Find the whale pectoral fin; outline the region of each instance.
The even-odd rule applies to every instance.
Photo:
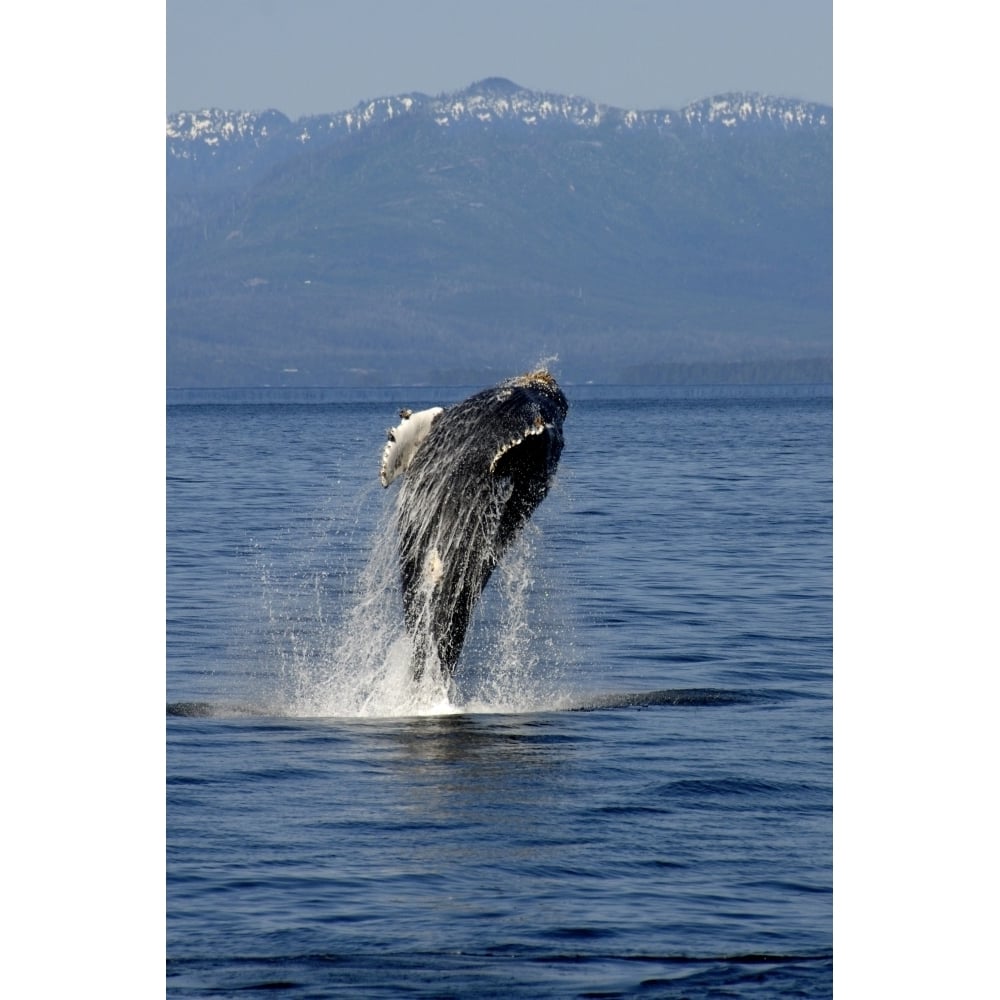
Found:
[[[415,413],[407,409],[400,410],[401,423],[394,428],[389,429],[387,433],[388,440],[383,449],[380,470],[380,483],[385,488],[409,466],[420,445],[426,437],[435,419],[444,411],[442,407],[434,407]]]

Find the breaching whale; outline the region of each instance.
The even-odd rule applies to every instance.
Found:
[[[404,478],[397,500],[396,523],[405,623],[414,645],[413,673],[417,679],[436,660],[445,679],[451,678],[461,652],[473,609],[504,551],[547,493],[563,447],[562,427],[569,403],[549,371],[542,369],[507,379],[447,409],[438,407],[418,412],[400,410],[401,424],[389,430],[381,461],[380,479],[384,488],[400,475]]]

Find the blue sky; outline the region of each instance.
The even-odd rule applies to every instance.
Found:
[[[214,107],[236,110],[278,109],[291,117],[347,109],[369,98],[411,91],[435,94],[459,89],[485,76],[505,76],[529,88],[582,95],[607,104],[630,108],[671,108],[724,91],[744,90],[832,103],[832,0],[508,0],[486,3],[456,0],[166,0],[166,112]]]

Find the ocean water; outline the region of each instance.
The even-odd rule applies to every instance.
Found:
[[[261,990],[287,997],[823,997],[832,996],[831,783],[831,395],[829,387],[634,389],[567,386],[566,444],[555,485],[484,594],[450,694],[410,682],[389,527],[397,485],[383,491],[376,478],[382,443],[399,407],[454,403],[469,392],[452,389],[171,394],[167,417],[167,995],[227,998]]]

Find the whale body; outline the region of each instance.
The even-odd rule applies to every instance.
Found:
[[[401,412],[402,422],[388,432],[389,440],[383,452],[380,475],[383,487],[403,476],[395,513],[405,623],[414,645],[413,675],[417,678],[435,661],[446,679],[454,673],[475,605],[499,560],[548,491],[563,447],[563,421],[569,408],[565,396],[549,372],[543,369],[505,380],[449,408]]]

